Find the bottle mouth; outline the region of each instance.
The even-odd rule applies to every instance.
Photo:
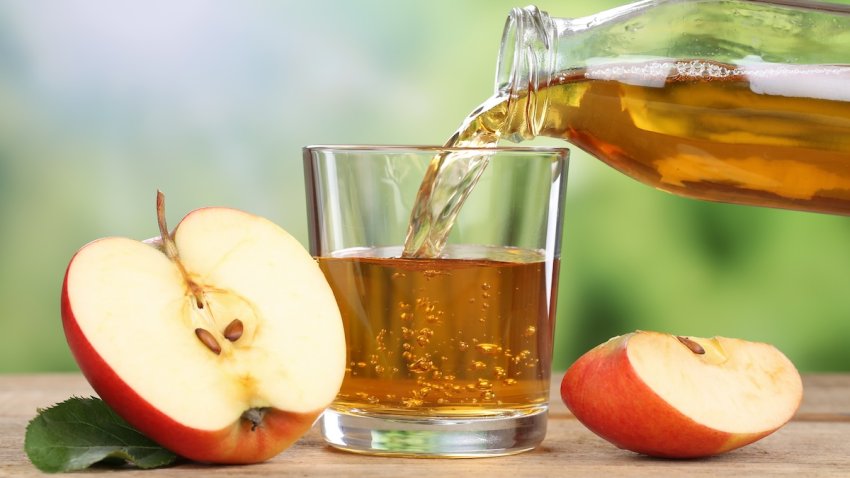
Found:
[[[535,5],[522,8],[514,8],[508,16],[503,33],[497,65],[495,92],[496,97],[505,99],[507,104],[506,118],[523,118],[527,126],[524,130],[533,137],[538,135],[543,125],[549,105],[549,92],[546,87],[550,85],[555,71],[556,53],[556,30],[553,21],[546,12],[542,12]],[[519,102],[514,100],[526,96],[526,103],[522,112],[517,110]]]
[[[496,95],[514,95],[523,89],[536,89],[540,81],[539,72],[551,72],[554,59],[553,31],[550,16],[532,5],[522,8],[513,8],[507,18],[502,36],[496,70],[495,91]]]
[[[520,8],[514,8],[508,16],[503,30],[497,62],[495,84],[495,91],[496,95],[503,95],[509,93],[515,83],[514,78],[514,73],[516,69],[518,58],[517,51],[519,47],[518,43],[517,26],[521,12]]]

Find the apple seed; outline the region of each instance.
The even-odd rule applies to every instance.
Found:
[[[199,340],[211,351],[217,355],[219,355],[222,350],[220,345],[215,338],[210,332],[205,329],[201,328],[196,328],[195,333]]]
[[[224,337],[228,340],[232,342],[236,341],[242,336],[244,328],[242,321],[238,319],[233,319],[227,326],[224,331]]]
[[[705,354],[705,349],[698,343],[686,337],[680,336],[675,337],[683,344],[692,352],[700,355]]]

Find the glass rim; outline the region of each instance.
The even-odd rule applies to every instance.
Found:
[[[569,147],[553,146],[497,146],[491,147],[483,146],[477,147],[455,146],[450,147],[433,145],[373,144],[316,144],[304,146],[303,150],[316,151],[366,151],[428,152],[432,153],[443,152],[469,152],[498,153],[502,152],[511,153],[554,153],[567,157],[571,151]]]

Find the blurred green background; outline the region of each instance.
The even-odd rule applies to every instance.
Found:
[[[510,8],[525,4],[507,0],[412,2],[321,0],[299,1],[86,1],[40,2],[9,0],[0,3],[0,300],[0,372],[60,371],[77,369],[62,336],[58,299],[65,267],[75,250],[92,239],[113,234],[143,239],[157,234],[153,201],[157,187],[166,193],[172,226],[189,210],[206,205],[225,205],[267,216],[307,244],[300,147],[313,143],[442,144],[472,109],[491,93],[501,30]],[[581,152],[573,152],[567,199],[555,369],[563,370],[583,351],[611,336],[641,328],[700,336],[724,335],[774,343],[804,371],[850,370],[850,218],[706,203],[675,197],[636,183]],[[608,0],[540,0],[534,4],[559,17],[586,15],[624,2]]]

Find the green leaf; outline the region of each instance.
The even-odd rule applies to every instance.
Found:
[[[66,472],[80,470],[97,463],[124,466],[127,462],[143,469],[167,466],[177,460],[177,455],[160,446],[133,428],[112,410],[100,399],[75,397],[41,411],[27,426],[24,448],[29,458],[36,467],[45,472]]]

